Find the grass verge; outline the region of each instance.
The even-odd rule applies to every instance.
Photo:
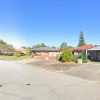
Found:
[[[30,56],[22,56],[18,57],[14,56],[1,56],[0,54],[0,59],[5,60],[15,61],[18,60],[23,60],[31,58]]]

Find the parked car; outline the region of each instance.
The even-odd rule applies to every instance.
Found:
[[[20,53],[20,56],[25,56],[25,53]]]

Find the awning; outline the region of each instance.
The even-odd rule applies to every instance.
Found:
[[[99,47],[95,47],[95,48],[88,49],[88,51],[100,51],[100,45]]]

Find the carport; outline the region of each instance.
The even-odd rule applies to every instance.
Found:
[[[89,49],[88,50],[90,53],[91,59],[96,61],[100,61],[100,46],[97,47]]]

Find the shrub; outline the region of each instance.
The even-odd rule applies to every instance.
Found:
[[[82,53],[79,57],[81,58],[83,63],[87,63],[88,58],[83,50]]]
[[[7,53],[6,56],[13,56],[14,53]]]
[[[21,51],[17,51],[15,54],[16,57],[20,57],[21,55],[19,54],[23,52]]]
[[[74,55],[73,54],[73,58],[72,61],[76,63],[77,63],[77,61],[78,57]]]
[[[67,48],[67,49],[62,50],[62,53],[60,59],[62,62],[72,61],[73,57],[72,52],[71,50]]]

